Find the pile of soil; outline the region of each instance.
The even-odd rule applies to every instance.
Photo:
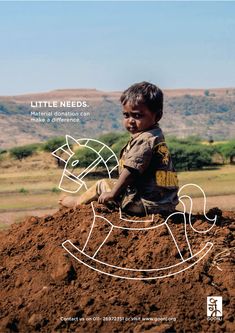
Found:
[[[20,224],[13,224],[9,230],[0,234],[1,310],[0,333],[13,332],[92,332],[131,332],[135,333],[144,332],[152,333],[157,332],[235,332],[234,311],[235,305],[234,270],[235,254],[234,226],[235,212],[222,212],[216,208],[209,211],[208,216],[212,218],[217,214],[216,226],[207,233],[197,233],[187,224],[188,236],[192,251],[196,254],[208,241],[214,244],[211,251],[196,265],[178,274],[158,279],[141,280],[119,278],[102,274],[84,265],[74,258],[62,247],[62,243],[68,239],[77,247],[82,249],[86,242],[93,218],[93,213],[90,205],[79,207],[75,210],[63,209],[54,214],[42,218],[30,217]],[[182,260],[166,225],[162,224],[167,217],[156,215],[153,222],[141,222],[141,227],[150,228],[145,230],[128,230],[115,227],[111,233],[109,221],[118,226],[120,221],[118,212],[112,212],[97,205],[96,212],[107,219],[97,218],[94,230],[86,247],[85,252],[92,257],[108,234],[107,240],[96,254],[95,258],[108,264],[135,269],[148,269],[175,265]],[[185,237],[183,215],[179,213],[170,219],[168,225],[177,242],[184,260],[190,256]],[[223,296],[223,315],[222,320],[207,321],[207,296]],[[201,231],[208,229],[211,224],[202,214],[192,216],[192,224],[195,229]],[[154,224],[160,227],[150,229]],[[134,277],[130,271],[129,277]]]

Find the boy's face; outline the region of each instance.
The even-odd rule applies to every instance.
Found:
[[[123,106],[123,123],[126,129],[132,134],[133,134],[147,130],[155,125],[156,121],[156,114],[152,112],[144,105],[140,105],[133,108],[129,103],[125,103],[127,104]]]

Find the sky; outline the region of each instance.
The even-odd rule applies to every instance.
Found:
[[[144,2],[140,1],[124,2],[70,2],[66,1],[54,2],[4,2],[0,3],[0,96],[72,88],[93,88],[106,91],[123,90],[133,83],[145,80],[156,84],[163,88],[202,88],[235,87],[235,2],[182,2],[178,1],[168,2]]]

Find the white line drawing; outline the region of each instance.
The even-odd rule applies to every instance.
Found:
[[[100,273],[119,278],[137,280],[146,280],[162,278],[174,275],[182,272],[191,267],[204,258],[211,249],[213,245],[211,242],[207,242],[202,249],[195,253],[193,253],[188,237],[187,228],[187,221],[190,228],[197,233],[207,233],[216,225],[217,216],[210,218],[206,215],[206,195],[202,188],[196,184],[191,183],[182,186],[178,193],[180,202],[183,206],[183,212],[175,212],[169,215],[164,222],[156,225],[154,221],[154,214],[146,219],[132,220],[122,216],[122,212],[119,208],[119,224],[117,225],[103,216],[97,213],[92,202],[91,205],[93,214],[93,218],[87,238],[82,250],[78,248],[68,239],[62,243],[63,248],[78,261],[90,268]],[[106,263],[95,258],[106,242],[115,228],[126,230],[148,230],[158,228],[165,225],[172,239],[180,257],[180,262],[176,264],[164,267],[148,269],[137,269],[117,266]],[[65,164],[59,184],[59,188],[64,191],[70,193],[77,193],[83,186],[87,191],[88,187],[85,181],[85,177],[99,165],[102,164],[105,168],[107,172],[108,178],[112,178],[113,171],[117,169],[119,165],[118,160],[112,149],[105,144],[95,139],[84,138],[75,140],[72,136],[66,135],[66,144],[55,150],[51,155],[62,160]],[[203,209],[205,218],[213,224],[206,230],[197,230],[193,227],[191,219],[193,202],[191,197],[185,194],[180,195],[183,190],[190,186],[200,190],[203,196],[204,205]],[[184,232],[188,250],[190,254],[190,258],[184,259],[176,239],[173,234],[168,222],[174,215],[182,215],[184,223]],[[97,218],[102,219],[110,225],[110,229],[103,241],[96,250],[92,256],[86,254],[86,249],[92,235]],[[74,156],[73,145],[87,149],[94,152],[97,156],[92,163],[82,169],[78,175],[74,172],[74,167],[78,165],[79,161],[70,159]],[[190,207],[187,220],[184,199],[190,200]],[[61,150],[69,156],[67,160],[61,157],[59,153]],[[108,157],[101,154],[105,149],[108,153]],[[111,165],[107,162],[114,160]],[[67,187],[64,185],[67,180]],[[72,190],[70,186],[74,186]],[[148,221],[148,226],[145,225]]]
[[[227,258],[225,257],[230,257],[231,255],[231,251],[235,249],[235,247],[233,247],[229,249],[227,248],[224,250],[220,252],[215,255],[212,262],[212,266],[215,266],[218,270],[223,271],[220,267],[221,263],[222,262]]]
[[[66,241],[62,243],[63,248],[72,256],[81,263],[90,268],[100,273],[108,275],[116,278],[120,278],[134,280],[148,280],[164,278],[178,274],[188,269],[193,266],[197,263],[204,258],[211,249],[213,245],[210,241],[204,247],[193,256],[184,260],[181,262],[171,266],[153,269],[133,269],[124,267],[120,267],[113,265],[108,264],[92,257],[83,252],[73,244],[70,240],[66,240]],[[135,275],[134,277],[130,276],[125,276],[125,271],[129,273],[130,272]],[[108,269],[117,270],[116,274],[108,272]],[[95,267],[94,262],[100,265],[100,269]],[[143,273],[151,275],[147,277],[143,276]],[[71,251],[76,250],[76,255]],[[92,261],[92,265],[88,263]],[[152,272],[155,275],[151,276]],[[120,273],[117,272],[120,271]]]

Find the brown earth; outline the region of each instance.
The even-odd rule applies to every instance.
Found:
[[[60,244],[69,238],[78,248],[82,248],[87,238],[93,215],[90,206],[80,206],[75,211],[62,209],[54,214],[43,217],[29,217],[20,224],[13,224],[10,229],[0,234],[1,307],[0,333],[17,332],[23,333],[38,332],[99,332],[103,333],[116,332],[151,333],[160,332],[164,333],[177,332],[235,332],[234,314],[235,292],[233,275],[235,258],[234,252],[235,212],[222,212],[218,209],[212,209],[207,213],[211,219],[216,213],[218,217],[216,226],[206,234],[197,234],[187,225],[188,237],[194,254],[210,240],[214,245],[211,251],[196,265],[176,275],[158,279],[144,280],[131,280],[104,275],[83,265],[66,252]],[[126,230],[114,228],[107,241],[97,255],[96,259],[124,267],[147,269],[172,265],[182,262],[165,225],[161,225],[157,228],[145,230]],[[183,216],[179,213],[169,221],[169,225],[185,260],[189,255],[184,235]],[[97,217],[94,233],[86,248],[86,253],[92,255],[109,231],[109,223]],[[207,321],[206,296],[223,296],[223,317],[221,321]],[[120,227],[120,220],[117,212],[112,212],[97,205],[96,209],[98,213]],[[210,224],[203,215],[197,214],[192,217],[193,228],[201,231],[209,228]],[[144,222],[140,225],[147,227],[160,225],[164,220],[164,216],[156,215],[153,222]],[[165,317],[177,319],[165,321]]]
[[[32,101],[36,101],[67,100],[80,99],[82,98],[97,101],[97,100],[101,100],[103,96],[106,96],[111,97],[118,100],[120,96],[120,92],[105,92],[94,89],[59,89],[57,90],[52,90],[54,91],[36,93],[19,95],[13,96],[0,96],[0,101],[12,101],[16,103],[29,103]]]
[[[9,101],[19,103],[30,103],[30,101],[39,101],[61,100],[67,100],[80,97],[87,98],[94,100],[99,100],[104,96],[112,98],[118,100],[121,94],[121,91],[101,91],[94,89],[58,89],[51,91],[47,92],[31,93],[21,95],[9,96],[0,96],[0,101]],[[187,94],[194,96],[204,96],[205,88],[199,89],[185,89],[164,89],[165,95],[171,97],[176,97],[183,96]],[[215,88],[209,89],[210,93],[218,96],[220,95],[224,96],[228,90],[233,92],[234,88]]]

